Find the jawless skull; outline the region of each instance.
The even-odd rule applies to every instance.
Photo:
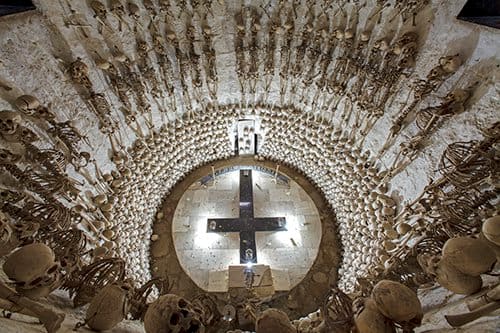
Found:
[[[170,294],[162,295],[154,302],[150,304],[144,318],[144,325],[146,333],[175,333],[180,332],[203,333],[205,332],[205,328],[200,319],[198,314],[190,303],[184,299],[176,295]]]
[[[59,265],[55,260],[55,255],[51,248],[41,243],[33,243],[22,247],[8,256],[3,266],[4,271],[9,278],[14,281],[17,291],[25,296],[32,298],[44,297],[48,295],[60,285],[60,276]]]
[[[89,73],[89,69],[87,65],[82,61],[81,62],[81,58],[77,58],[77,60],[70,64],[70,68],[69,68],[71,76],[74,79],[80,79],[87,76]]]
[[[6,134],[10,135],[15,133],[20,124],[22,120],[22,119],[21,115],[17,112],[9,111],[5,110],[0,112],[0,132],[2,135]]]
[[[15,104],[19,111],[20,111],[25,114],[30,116],[34,114],[36,111],[39,106],[40,108],[40,102],[36,97],[29,95],[22,95],[15,100]]]

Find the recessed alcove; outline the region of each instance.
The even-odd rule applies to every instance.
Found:
[[[239,208],[239,169],[252,169],[255,217],[286,217],[288,231],[256,232],[257,265],[268,265],[271,269],[275,293],[272,302],[288,302],[292,316],[304,315],[313,309],[314,304],[322,300],[322,293],[337,281],[337,273],[340,263],[340,250],[334,211],[327,205],[321,192],[302,175],[291,168],[271,161],[257,160],[249,156],[224,159],[201,167],[188,174],[164,199],[162,207],[157,214],[153,232],[156,236],[151,246],[153,277],[168,277],[172,285],[172,292],[188,295],[196,295],[201,292],[208,292],[224,299],[232,294],[228,289],[228,266],[246,266],[240,264],[240,238],[238,233],[207,233],[207,222],[209,218],[237,218]],[[213,174],[216,180],[214,187]]]
[[[271,217],[285,217],[287,230],[255,232],[257,264],[270,265],[273,275],[275,289],[281,291],[290,290],[304,278],[316,259],[321,239],[321,225],[319,213],[314,203],[304,189],[293,180],[285,176],[278,177],[268,169],[260,171],[258,169],[242,166],[236,166],[226,170],[215,177],[215,184],[212,177],[198,180],[187,189],[177,205],[172,224],[172,233],[177,255],[182,267],[200,288],[212,292],[224,292],[228,290],[228,265],[240,265],[240,234],[236,232],[207,232],[207,220],[214,218],[238,218],[240,207],[240,170],[252,170],[253,184],[253,210],[256,218]]]

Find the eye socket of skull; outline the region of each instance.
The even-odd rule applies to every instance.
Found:
[[[193,321],[195,322],[192,322],[187,330],[187,333],[195,333],[199,331],[200,327],[200,323],[197,321]]]
[[[171,314],[169,322],[171,326],[172,325],[175,326],[179,324],[181,320],[181,316],[176,312],[175,312]]]
[[[57,263],[53,265],[47,272],[47,274],[51,274],[55,272],[59,267],[59,266]]]
[[[31,281],[30,281],[28,285],[31,286],[32,286],[36,285],[44,280],[44,279],[43,275],[42,277],[38,277]]]
[[[181,298],[180,300],[179,298],[178,305],[181,308],[186,308],[188,304],[187,301]]]

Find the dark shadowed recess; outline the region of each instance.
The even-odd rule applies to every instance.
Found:
[[[468,0],[462,10],[457,17],[458,19],[466,21],[495,28],[500,29],[500,0]]]
[[[0,0],[0,16],[3,16],[26,11],[33,10],[36,8],[30,0]]]

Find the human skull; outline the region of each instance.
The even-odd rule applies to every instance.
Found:
[[[14,134],[19,126],[22,120],[22,119],[21,115],[17,112],[10,111],[6,110],[0,112],[0,134]]]
[[[9,255],[3,265],[4,271],[9,278],[14,281],[18,292],[28,297],[33,298],[45,297],[60,285],[60,278],[59,265],[55,260],[55,255],[51,248],[44,244],[40,243],[34,243],[24,246]]]
[[[439,59],[439,63],[444,71],[448,73],[452,73],[456,72],[462,63],[462,61],[459,56],[459,54],[451,56],[443,57]]]
[[[41,119],[43,119],[49,121],[55,119],[55,115],[46,107],[45,106],[41,106],[36,109],[34,114],[33,115]]]
[[[99,1],[94,0],[90,3],[90,7],[95,11],[97,17],[105,17],[106,15],[106,8],[104,4]]]
[[[452,102],[463,103],[468,99],[470,95],[469,92],[463,89],[457,89],[453,91],[446,95],[445,100],[448,102]]]
[[[25,195],[19,192],[8,190],[9,189],[0,188],[0,201],[1,199],[3,203],[15,203],[20,201],[25,198]]]
[[[29,95],[22,95],[16,99],[14,103],[16,106],[18,110],[25,114],[30,116],[34,114],[35,113],[37,108],[40,107],[40,103],[38,99],[36,97]]]
[[[369,41],[371,35],[371,31],[369,30],[365,30],[361,32],[360,36],[360,40],[363,42],[365,42]]]
[[[17,154],[15,154],[10,151],[9,150],[0,148],[0,164],[13,164],[20,160],[21,158],[21,156]]]
[[[286,313],[277,309],[271,308],[266,310],[260,314],[256,321],[256,333],[273,333],[277,332],[284,333],[295,333],[296,330],[291,323]]]
[[[12,140],[17,141],[28,142],[32,142],[37,141],[40,139],[36,133],[32,130],[27,127],[23,126],[19,126],[14,134],[11,138],[6,138],[7,141]]]
[[[342,40],[344,37],[344,31],[340,29],[336,29],[334,32],[335,36],[338,40]]]
[[[446,73],[446,71],[439,65],[431,69],[431,70],[427,76],[428,81],[429,80],[433,80],[442,78]]]
[[[120,0],[110,0],[109,5],[111,11],[123,11],[124,9],[124,8]]]
[[[137,50],[139,53],[143,53],[147,52],[149,48],[147,42],[143,40],[141,40],[137,42]]]
[[[492,217],[485,220],[482,226],[482,231],[486,239],[491,242],[499,246],[500,246],[500,215],[499,215]]]
[[[459,271],[464,274],[472,276],[478,276],[491,270],[496,262],[496,256],[492,249],[488,245],[485,241],[468,237],[456,237],[448,240],[444,245],[442,249],[442,260],[446,260]]]
[[[381,313],[388,318],[399,323],[411,321],[415,319],[419,320],[422,318],[423,314],[422,306],[415,292],[401,283],[389,280],[382,280],[374,286],[372,293],[372,297]]]
[[[140,9],[135,3],[131,2],[129,2],[127,6],[128,7],[129,15],[135,19],[139,19],[140,17]]]
[[[348,29],[346,30],[345,30],[344,34],[344,38],[347,39],[352,39],[354,36],[354,31],[352,29]]]
[[[433,255],[428,253],[417,254],[417,261],[424,272],[432,276],[436,276],[437,274],[437,269],[439,264],[440,258],[440,256]]]
[[[480,276],[472,276],[462,273],[452,265],[448,259],[440,261],[437,268],[436,273],[436,281],[443,287],[457,294],[461,294],[468,295],[475,293],[481,289],[482,285],[482,280]]]
[[[406,50],[410,48],[416,48],[416,44],[415,41],[417,40],[418,36],[416,33],[412,32],[408,32],[403,35],[395,42],[393,48],[392,46],[392,51],[397,55],[401,54]]]
[[[205,327],[201,322],[197,313],[192,305],[184,299],[176,295],[170,294],[162,295],[154,302],[150,304],[145,314],[144,321],[144,328],[147,333],[171,333],[186,332],[201,333],[205,332]]]
[[[70,64],[70,69],[69,67],[70,74],[72,78],[77,80],[87,76],[89,73],[89,69],[87,65],[82,61],[81,62],[81,58],[77,58],[77,60]]]
[[[361,306],[359,311],[355,314],[354,319],[356,327],[359,333],[395,333],[396,331],[393,322],[384,316],[379,310],[374,300],[370,298],[364,300],[364,304]]]
[[[407,55],[402,58],[399,63],[398,66],[403,69],[406,68],[411,68],[415,66],[415,60],[412,55]]]
[[[109,284],[102,289],[91,301],[86,313],[86,324],[92,329],[97,331],[110,330],[123,320],[128,312],[128,297],[130,289],[127,285]]]
[[[373,48],[384,51],[388,49],[389,47],[389,41],[387,38],[383,38],[378,40],[374,43]]]

